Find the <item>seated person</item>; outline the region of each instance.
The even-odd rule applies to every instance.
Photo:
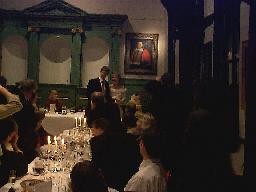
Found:
[[[122,190],[129,179],[137,170],[140,160],[139,154],[139,150],[137,145],[136,138],[130,136],[130,135],[118,133],[112,135],[109,131],[110,129],[110,125],[109,120],[102,118],[95,120],[92,124],[92,133],[94,137],[90,140],[92,156],[92,160],[99,169],[101,169],[106,181],[107,185],[112,188],[119,190]]]
[[[142,112],[142,109],[139,95],[136,93],[137,94],[133,94],[131,97],[129,102],[127,103],[130,104],[131,103],[136,105],[136,111]]]
[[[71,188],[72,192],[108,192],[108,188],[106,184],[105,183],[104,178],[100,171],[94,164],[89,161],[84,161],[82,162],[78,162],[73,168],[70,175],[71,181]]]
[[[45,110],[41,109],[40,109],[35,113],[35,117],[37,124],[35,129],[36,137],[36,147],[37,149],[46,144],[47,144],[47,137],[50,136],[51,136],[42,126],[42,122],[45,117]]]
[[[87,118],[87,123],[89,127],[92,127],[92,122],[97,119],[100,118],[106,118],[107,116],[106,111],[106,107],[104,103],[104,97],[102,93],[100,92],[93,92],[91,96],[91,98],[90,102],[91,102],[90,106],[90,110],[88,111]]]
[[[34,80],[29,79],[25,79],[17,84],[17,90],[19,95],[20,101],[21,101],[23,106],[22,110],[17,113],[14,114],[15,121],[17,122],[19,129],[19,135],[18,144],[19,148],[23,151],[24,155],[24,156],[27,160],[27,164],[34,160],[34,158],[38,155],[36,151],[35,150],[36,142],[35,129],[36,125],[35,114],[35,109],[31,102],[31,100],[37,89],[37,85]]]
[[[119,132],[122,130],[121,119],[120,114],[119,107],[116,103],[112,102],[106,103],[104,101],[104,97],[102,93],[103,92],[93,92],[91,98],[91,108],[88,112],[87,117],[87,123],[89,127],[91,127],[93,121],[99,118],[105,118],[109,120],[111,124],[111,128],[110,126],[112,132]]]
[[[9,175],[11,170],[13,170],[16,172],[16,176],[18,177],[23,175],[27,173],[27,168],[22,151],[17,147],[18,133],[18,129],[17,125],[15,121],[11,119],[2,119],[4,120],[0,120],[0,141],[1,149],[2,153],[0,153],[0,174],[1,172],[0,181],[0,187],[8,182]]]
[[[31,99],[30,97],[30,102],[34,108],[35,112],[38,111],[39,111],[39,107],[38,100],[39,99],[38,94],[36,91],[34,94],[33,92]]]
[[[128,129],[127,132],[128,133],[135,135],[139,135],[146,131],[149,132],[158,132],[157,128],[156,127],[156,121],[153,115],[149,113],[139,113],[137,122],[136,123],[136,127]]]
[[[136,123],[138,119],[137,118],[135,115],[136,111],[136,105],[132,103],[128,103],[125,107],[124,113],[123,115],[122,122],[124,126],[126,129],[130,129],[136,127]]]
[[[135,192],[143,191],[148,192],[165,192],[167,191],[166,184],[165,172],[159,160],[158,160],[160,156],[159,152],[160,150],[160,139],[158,135],[154,134],[144,134],[139,138],[139,142],[140,152],[143,159],[142,163],[140,164],[139,171],[135,174],[132,177],[128,182],[125,188],[124,187],[124,191]]]
[[[57,112],[61,112],[62,110],[62,104],[63,106],[62,102],[61,102],[57,99],[58,95],[58,94],[57,90],[51,90],[50,89],[48,98],[45,103],[45,107],[49,112],[50,108],[50,104],[55,104],[56,110]]]

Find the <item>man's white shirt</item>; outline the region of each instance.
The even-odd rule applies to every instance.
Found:
[[[147,160],[143,160],[141,164],[140,163],[139,171],[134,175],[132,177],[128,182],[124,190],[124,191],[141,192],[165,192],[167,191],[166,184],[166,180],[164,172],[161,165],[158,160],[153,160],[149,159]]]

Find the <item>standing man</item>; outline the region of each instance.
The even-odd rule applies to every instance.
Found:
[[[91,94],[96,91],[98,92],[102,92],[102,93],[104,97],[104,101],[107,102],[111,100],[111,98],[109,84],[106,80],[106,78],[108,75],[110,71],[109,67],[107,66],[103,66],[100,71],[100,76],[97,78],[89,80],[87,87],[87,94],[86,94],[88,98],[89,104],[90,105],[91,98]]]

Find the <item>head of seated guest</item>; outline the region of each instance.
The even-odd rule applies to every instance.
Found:
[[[135,115],[136,111],[136,105],[133,103],[128,103],[125,107],[125,108],[122,120],[123,122],[123,124],[126,129],[130,129],[136,127],[136,123],[138,119],[137,118]]]
[[[35,81],[31,79],[26,79],[24,80],[23,80],[17,83],[18,89],[19,87],[20,94],[20,98],[22,103],[27,103],[25,102],[31,103],[31,99],[34,95],[37,89],[37,85]]]
[[[102,92],[98,92],[96,91],[92,93],[91,98],[91,109],[100,108],[102,108],[104,105],[104,97]]]
[[[93,92],[91,96],[91,100],[90,109],[87,114],[87,123],[90,128],[92,126],[93,121],[99,118],[105,117],[107,116],[106,111],[106,107],[104,101],[104,97],[102,93],[103,92]]]
[[[7,86],[7,80],[4,76],[0,75],[0,85],[6,88]]]
[[[160,159],[160,146],[161,148],[160,141],[160,135],[156,133],[144,132],[146,133],[141,134],[137,140],[138,140],[140,149],[140,153],[143,158],[143,160],[150,159]]]
[[[18,134],[18,129],[17,125],[15,121],[9,118],[5,119],[0,120],[0,171],[1,175],[0,180],[0,187],[8,182],[8,178],[11,170],[15,170],[17,178],[18,177],[24,175],[27,171],[27,165],[25,162],[23,154],[19,149],[17,146]]]
[[[42,125],[43,120],[45,117],[45,110],[41,108],[37,111],[36,110],[35,116],[36,126],[35,130],[36,138],[36,148],[38,149],[42,146],[46,144],[47,144],[47,136],[50,136],[50,134],[45,131]]]
[[[55,108],[57,112],[60,112],[62,109],[62,102],[59,101],[58,98],[59,95],[57,90],[50,90],[48,94],[48,98],[45,104],[45,108],[49,110],[50,110],[50,105],[53,104],[55,105]]]
[[[166,191],[166,184],[165,171],[162,166],[160,160],[161,154],[161,147],[160,143],[161,143],[160,137],[158,134],[152,133],[143,133],[138,139],[140,151],[141,157],[142,155],[143,160],[139,168],[139,171],[133,175],[131,179],[128,182],[124,190],[125,191],[160,191]]]
[[[9,118],[1,120],[0,121],[0,142],[3,147],[7,150],[10,151],[14,151],[21,152],[17,146],[18,134],[18,127],[16,123],[13,119]]]
[[[130,133],[136,135],[140,135],[145,132],[148,132],[157,133],[158,131],[156,124],[156,120],[154,116],[152,114],[148,113],[139,113],[137,118],[138,118],[137,122],[136,123],[136,127],[129,129],[128,129],[127,133]]]
[[[33,92],[32,98],[31,96],[30,101],[33,106],[36,112],[37,111],[39,110],[39,106],[38,101],[39,99],[38,94],[36,91],[34,94]]]
[[[73,168],[70,175],[71,181],[71,186],[72,192],[108,192],[108,188],[106,184],[105,183],[103,176],[99,170],[94,166],[92,162],[88,161],[84,161],[76,164]]]
[[[108,120],[104,118],[101,118],[94,120],[92,124],[92,135],[95,137],[100,136],[104,134],[106,135],[107,134],[110,132],[110,124],[109,120]]]

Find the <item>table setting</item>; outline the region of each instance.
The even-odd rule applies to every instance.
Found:
[[[28,171],[26,175],[20,178],[15,178],[15,176],[9,179],[10,181],[0,189],[0,192],[65,192],[70,192],[70,180],[69,176],[72,169],[75,164],[81,161],[86,160],[91,160],[91,155],[89,139],[90,140],[92,136],[91,129],[86,126],[80,126],[79,128],[80,122],[78,117],[77,127],[71,129],[65,130],[57,136],[52,137],[48,136],[48,144],[43,146],[40,148],[39,157],[36,157],[28,166]]]
[[[81,126],[85,126],[86,123],[85,112],[72,112],[69,110],[65,110],[61,113],[48,111],[46,110],[45,118],[43,119],[42,124],[42,125],[47,132],[52,135],[57,135],[61,134],[64,130],[72,129],[72,128]]]

